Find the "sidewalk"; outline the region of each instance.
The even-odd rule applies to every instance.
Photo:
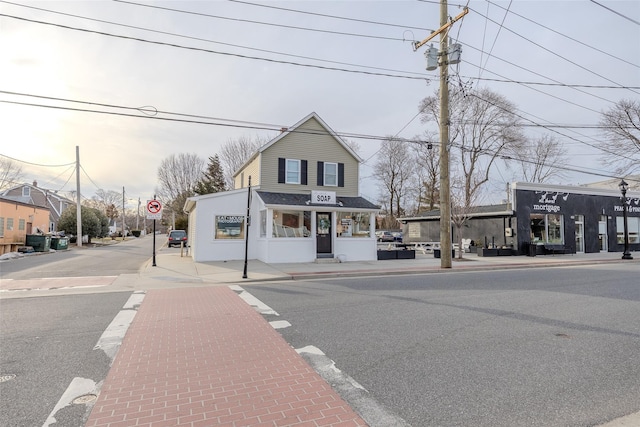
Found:
[[[466,254],[466,260],[453,262],[453,269],[440,269],[440,260],[430,255],[418,255],[417,259],[326,264],[309,263],[268,265],[258,261],[248,261],[246,279],[242,278],[244,261],[196,263],[176,252],[160,251],[154,267],[151,261],[139,275],[122,275],[110,287],[124,286],[145,292],[145,296],[124,338],[86,424],[87,427],[240,426],[366,426],[366,414],[358,415],[305,361],[256,310],[241,299],[228,285],[264,281],[375,275],[434,273],[528,267],[543,268],[602,263],[640,263],[640,254],[630,261],[621,261],[619,253],[520,257],[483,258]]]

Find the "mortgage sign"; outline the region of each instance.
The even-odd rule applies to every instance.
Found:
[[[146,219],[156,219],[160,220],[162,217],[162,205],[160,201],[156,200],[148,200],[146,206]]]

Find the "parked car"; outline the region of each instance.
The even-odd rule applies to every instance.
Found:
[[[168,236],[167,246],[169,247],[176,246],[180,246],[182,243],[186,248],[188,242],[187,235],[185,230],[171,230]]]
[[[403,236],[402,232],[394,232],[392,233],[395,242],[400,242],[401,244],[403,240]]]
[[[395,238],[392,232],[388,231],[384,231],[380,232],[377,232],[377,238],[378,242],[394,242]]]

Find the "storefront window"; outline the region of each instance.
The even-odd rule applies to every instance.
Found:
[[[337,212],[337,237],[369,237],[370,225],[370,214],[363,212]]]
[[[261,210],[260,213],[260,237],[266,237],[266,233],[267,215],[267,211],[265,210]]]
[[[534,243],[549,243],[562,244],[564,243],[563,224],[563,216],[558,214],[531,214],[530,218],[531,226],[531,241]]]
[[[273,224],[272,237],[282,237],[301,238],[310,236],[311,222],[311,212],[306,211],[273,210]]]
[[[242,215],[223,215],[221,216],[215,216],[215,239],[244,239],[245,221],[245,217]]]
[[[640,243],[640,217],[627,217],[628,235],[628,240],[630,244],[635,243]],[[616,217],[617,243],[624,244],[624,221],[623,217]]]

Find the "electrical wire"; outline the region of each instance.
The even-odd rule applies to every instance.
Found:
[[[636,25],[640,25],[640,22],[633,19],[602,4],[594,0],[589,0],[593,3],[615,14],[636,24]]]
[[[359,70],[353,70],[341,68],[316,65],[258,57],[194,47],[180,45],[173,43],[162,42],[149,40],[136,37],[120,35],[100,31],[84,29],[70,26],[20,17],[0,13],[0,17],[4,17],[45,25],[53,26],[70,30],[96,34],[110,37],[131,40],[151,44],[159,45],[188,50],[241,58],[246,59],[258,60],[275,63],[333,71],[338,71],[366,75],[388,77],[413,80],[430,81],[425,77],[415,77]]]
[[[11,160],[22,163],[34,166],[43,167],[64,167],[75,164],[75,162],[65,164],[51,165],[42,164],[34,163],[23,160],[17,159],[4,154],[0,154],[0,156],[4,157]]]

